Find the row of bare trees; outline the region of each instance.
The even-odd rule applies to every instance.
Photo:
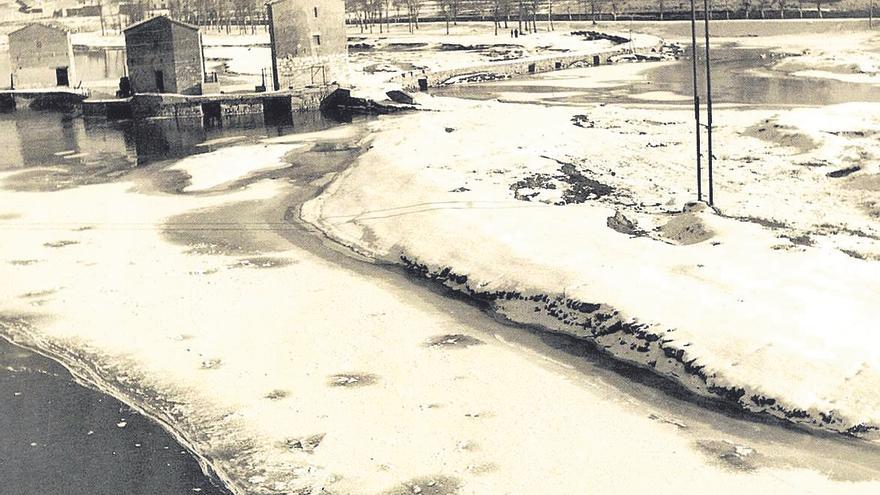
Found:
[[[688,0],[345,0],[349,20],[360,27],[361,32],[387,32],[394,25],[405,24],[408,31],[413,32],[419,28],[420,21],[426,18],[444,20],[447,32],[463,18],[494,21],[496,33],[501,29],[515,29],[523,33],[537,31],[541,20],[552,31],[554,18],[587,19],[611,18],[615,20],[634,16],[638,12],[650,11],[662,20],[674,12],[683,13],[689,8]],[[237,27],[265,25],[265,0],[168,0],[167,7],[173,17],[199,25],[212,26],[229,31]],[[796,11],[801,18],[807,10],[815,8],[817,17],[822,17],[824,8],[842,0],[715,0],[710,3],[714,13],[729,18],[734,12],[745,18],[784,18],[787,12]],[[131,21],[137,21],[146,17],[156,4],[156,0],[128,0]]]
[[[600,17],[614,19],[631,18],[640,13],[650,12],[662,20],[668,18],[670,13],[678,13],[679,17],[690,9],[687,0],[651,0],[647,1],[631,0],[346,0],[346,9],[352,22],[360,26],[361,32],[387,32],[393,24],[405,24],[408,31],[413,32],[419,28],[419,22],[426,18],[444,20],[447,32],[462,19],[493,20],[496,30],[514,28],[522,32],[537,31],[539,21],[544,21],[548,29],[552,30],[554,19],[591,19],[596,22]],[[747,18],[785,18],[786,13],[797,12],[798,17],[804,17],[807,11],[815,9],[815,17],[822,17],[826,6],[842,0],[715,0],[710,3],[715,16],[730,18],[734,14]]]

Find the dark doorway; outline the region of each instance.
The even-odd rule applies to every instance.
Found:
[[[164,93],[165,91],[164,76],[163,71],[159,70],[155,70],[155,81],[156,91],[159,93]]]
[[[528,73],[532,74],[535,73],[536,69],[536,68],[535,64],[529,64],[528,67]]]
[[[427,91],[428,89],[428,82],[427,78],[419,78],[418,80],[419,90],[422,91]]]
[[[56,71],[56,78],[57,86],[63,86],[67,87],[70,86],[69,75],[67,67],[60,67],[55,69]]]
[[[222,114],[220,102],[206,102],[201,105],[203,116],[203,122],[206,127],[222,127]]]
[[[562,62],[557,61],[556,63],[555,61],[555,66],[554,66],[556,70],[562,69]]]
[[[293,125],[291,97],[273,97],[263,99],[263,107],[264,121],[266,125]]]
[[[600,56],[596,55],[594,55],[593,58],[593,65],[596,66],[600,65],[601,61]]]

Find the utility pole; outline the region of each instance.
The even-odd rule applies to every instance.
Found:
[[[707,150],[708,180],[708,203],[711,207],[714,203],[713,190],[713,164],[712,141],[713,123],[712,102],[711,79],[710,44],[709,21],[710,12],[709,7],[709,0],[704,0],[704,17],[705,39],[705,56],[707,100]]]
[[[702,181],[701,158],[701,146],[700,111],[700,107],[698,91],[697,59],[696,28],[696,16],[694,0],[690,0],[691,12],[692,57],[693,79],[694,110],[696,137],[696,161],[697,191],[698,201],[702,201]]]

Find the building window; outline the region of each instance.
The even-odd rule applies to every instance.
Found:
[[[320,35],[316,35],[318,34],[314,35],[313,34],[313,39],[316,46],[320,46],[321,44],[321,40]]]
[[[317,19],[318,15],[318,8],[316,7],[314,7],[314,15]]]

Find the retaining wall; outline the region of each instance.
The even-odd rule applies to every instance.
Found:
[[[630,52],[629,46],[622,46],[611,50],[600,52],[557,55],[544,57],[536,57],[510,61],[490,63],[474,66],[437,71],[424,70],[407,72],[400,75],[396,79],[404,89],[413,90],[420,89],[419,80],[426,80],[428,88],[439,86],[451,78],[470,75],[487,74],[498,76],[505,78],[520,75],[549,72],[559,70],[608,64],[611,57]],[[661,43],[653,47],[636,51],[642,53],[659,51]]]

